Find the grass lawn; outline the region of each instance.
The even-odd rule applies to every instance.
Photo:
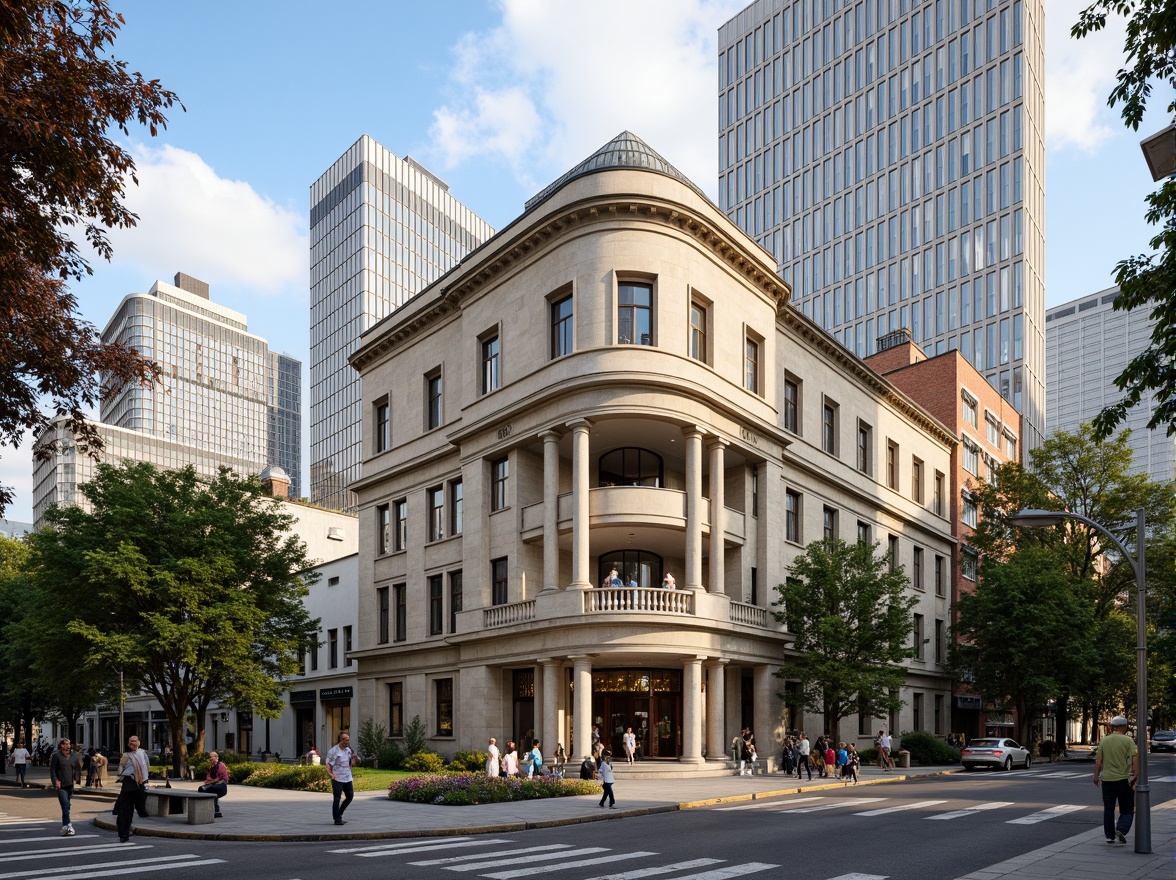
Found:
[[[379,790],[386,791],[393,781],[412,775],[420,775],[407,771],[383,770],[359,767],[353,769],[354,785],[355,791],[370,791]]]

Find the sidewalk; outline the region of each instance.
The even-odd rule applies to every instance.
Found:
[[[400,838],[510,832],[536,828],[616,819],[790,794],[844,788],[840,782],[816,779],[800,781],[779,774],[753,777],[728,776],[697,779],[617,779],[618,810],[599,810],[596,795],[465,807],[408,804],[390,801],[383,791],[358,793],[346,814],[347,826],[332,825],[329,795],[233,785],[221,804],[224,817],[211,825],[188,826],[181,817],[134,819],[136,835],[240,841],[319,841]],[[1107,847],[1095,812],[1091,812],[1092,827],[1083,833],[972,874],[960,880],[1029,880],[1091,872],[1126,875],[1135,880],[1171,880],[1176,874],[1176,800],[1152,805],[1152,855],[1136,855],[1131,846]],[[958,767],[923,768],[885,773],[863,766],[860,786],[883,785],[908,779],[955,773]],[[48,779],[46,768],[30,768],[29,782],[43,787]],[[114,817],[105,811],[93,821],[100,828],[114,831]],[[84,788],[78,793],[114,801],[115,788],[96,792]],[[0,792],[16,788],[12,773],[0,777]],[[1088,763],[1080,759],[1053,765],[1059,767],[1086,768]],[[172,781],[175,788],[195,790],[197,783]]]

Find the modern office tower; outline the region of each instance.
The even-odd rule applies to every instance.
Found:
[[[301,471],[301,419],[302,415],[301,394],[301,362],[288,355],[271,351],[268,356],[266,383],[267,418],[268,426],[267,459],[268,464],[281,466],[290,477],[289,497],[295,499],[302,498]]]
[[[797,306],[861,358],[875,352],[877,339],[904,327],[930,356],[956,349],[1024,415],[1026,446],[1036,446],[1045,422],[1043,0],[860,0],[757,0],[719,29],[719,203],[733,220],[776,256],[782,276],[794,286]]]
[[[1128,364],[1148,346],[1154,323],[1146,309],[1114,311],[1112,305],[1119,288],[1110,288],[1049,309],[1046,313],[1046,369],[1047,389],[1046,428],[1049,433],[1059,429],[1075,432],[1095,417],[1105,406],[1118,402],[1124,396],[1113,383]],[[1133,473],[1147,473],[1152,480],[1167,483],[1176,478],[1176,441],[1162,430],[1150,431],[1146,426],[1154,411],[1155,401],[1150,397],[1129,410],[1119,430],[1131,429],[1130,444],[1134,456]]]
[[[310,500],[317,504],[347,511],[355,510],[355,496],[346,487],[359,476],[361,453],[360,378],[347,363],[362,333],[453,266],[494,232],[489,225],[450,195],[445,184],[409,157],[401,159],[364,134],[310,187],[310,458]]]

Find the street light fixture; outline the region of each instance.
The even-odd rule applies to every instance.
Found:
[[[1100,523],[1076,513],[1026,508],[1007,518],[1007,523],[1024,528],[1041,528],[1058,525],[1066,519],[1079,521],[1100,532],[1108,538],[1131,565],[1136,579],[1137,601],[1137,709],[1136,737],[1139,756],[1139,772],[1136,789],[1135,853],[1151,854],[1150,805],[1150,792],[1147,767],[1148,748],[1147,727],[1148,704],[1147,699],[1147,666],[1145,559],[1145,509],[1136,509],[1136,553],[1134,557],[1114,534]]]

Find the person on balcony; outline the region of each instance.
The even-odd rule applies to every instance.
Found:
[[[612,568],[602,584],[602,588],[618,587],[622,587],[623,583],[619,576],[616,568]]]
[[[670,589],[676,589],[676,582],[674,577],[671,573],[667,572],[664,577],[662,583],[663,588]]]

